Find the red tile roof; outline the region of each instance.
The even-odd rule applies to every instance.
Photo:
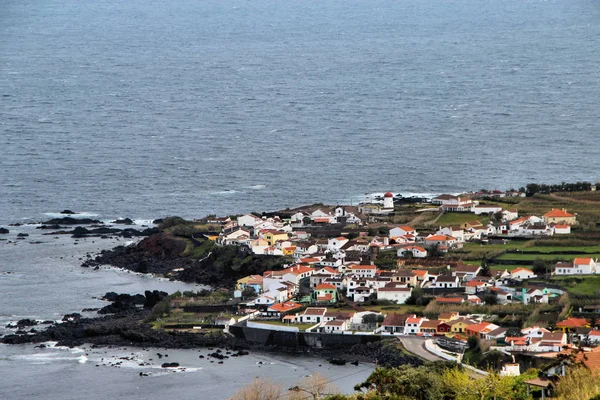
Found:
[[[553,218],[564,218],[562,217],[568,218],[576,216],[574,215],[569,213],[564,210],[558,209],[554,209],[549,212],[545,214],[544,213],[544,217]]]
[[[336,286],[331,284],[324,283],[316,286],[316,290],[332,289],[336,289]]]
[[[556,323],[556,327],[584,327],[590,323],[584,318],[569,318],[560,322]]]

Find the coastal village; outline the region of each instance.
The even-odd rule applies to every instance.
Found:
[[[390,192],[353,206],[327,206],[321,204],[260,214],[256,213],[225,217],[210,216],[196,221],[201,226],[219,227],[201,235],[218,246],[234,246],[245,249],[250,254],[287,259],[283,269],[269,270],[239,278],[234,288],[227,288],[239,310],[237,315],[222,315],[218,322],[225,327],[239,326],[270,331],[338,335],[377,335],[397,339],[407,347],[404,338],[418,338],[423,349],[438,358],[462,363],[482,373],[489,367],[508,375],[518,375],[523,372],[515,358],[526,357],[530,366],[542,367],[548,379],[537,379],[528,383],[543,390],[551,386],[550,377],[563,375],[575,356],[591,369],[600,369],[600,242],[595,215],[562,207],[546,207],[543,200],[536,205],[538,213],[520,207],[528,196],[524,191],[486,191],[459,195],[444,194],[431,198],[403,198]],[[596,199],[596,186],[591,186],[582,200],[565,203],[585,208]],[[548,195],[548,204],[561,203],[556,195]],[[179,306],[187,301],[177,298]],[[591,214],[598,208],[590,206]]]

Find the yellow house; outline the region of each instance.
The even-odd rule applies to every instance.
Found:
[[[590,323],[587,319],[583,318],[569,318],[567,319],[556,323],[556,329],[566,333],[575,332],[579,328],[589,328],[591,327]]]
[[[459,312],[443,312],[439,314],[438,319],[439,320],[442,322],[448,322],[457,319],[459,316]]]
[[[274,246],[276,242],[281,240],[282,241],[288,240],[288,233],[283,231],[275,230],[266,230],[262,232],[263,234],[263,239],[268,242],[269,246]]]
[[[469,319],[462,318],[456,319],[458,320],[448,322],[448,324],[451,324],[451,333],[457,334],[460,333],[465,333],[468,326],[469,326],[476,323],[476,322]]]
[[[291,246],[287,247],[284,247],[283,250],[283,255],[293,255],[295,253],[296,247],[297,246]]]
[[[476,220],[471,220],[473,221],[468,221],[461,224],[460,227],[463,229],[467,230],[473,227],[482,225],[480,221]]]
[[[546,224],[554,223],[555,224],[559,223],[560,224],[565,224],[572,225],[576,223],[576,216],[573,214],[567,212],[566,209],[552,209],[551,211],[543,215],[543,219]]]

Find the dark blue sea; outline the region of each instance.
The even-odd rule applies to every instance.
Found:
[[[409,0],[253,1],[59,0],[3,0],[0,4],[0,224],[43,220],[66,208],[108,221],[120,216],[144,220],[175,214],[188,217],[275,209],[312,202],[342,203],[360,201],[366,193],[389,191],[405,194],[517,188],[530,182],[599,181],[600,162],[600,51],[600,2],[593,0]],[[0,347],[0,398],[104,398],[118,396],[141,399],[167,396],[177,386],[179,398],[224,398],[259,374],[253,363],[226,366],[222,371],[200,364],[187,353],[189,373],[171,376],[160,375],[141,384],[134,367],[124,372],[100,363],[103,356],[88,349],[52,349],[47,353],[26,347]],[[111,290],[135,293],[150,287],[177,290],[173,284],[110,269],[92,272],[78,267],[84,251],[96,251],[115,244],[43,237],[30,225],[13,229],[0,243],[0,323],[27,317],[50,319],[100,303],[95,297]],[[261,373],[293,385],[294,374],[309,374],[320,361],[278,359]],[[369,371],[345,379],[342,390],[351,390]],[[327,371],[330,377],[347,376],[346,370]],[[15,240],[20,231],[31,233],[28,240]]]
[[[529,182],[554,182],[599,179],[600,28],[600,3],[593,0],[515,0],[483,2],[477,0],[335,1],[205,1],[103,0],[88,2],[72,0],[3,0],[0,9],[0,224],[24,218],[40,219],[45,212],[67,208],[113,216],[148,218],[174,213],[189,217],[275,208],[317,201],[344,202],[372,191],[419,193],[519,187]]]

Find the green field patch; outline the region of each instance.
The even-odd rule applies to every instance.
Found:
[[[454,213],[450,212],[448,213],[444,213],[436,223],[436,225],[444,226],[455,225],[459,225],[466,222],[474,221],[478,221],[485,226],[489,221],[489,217],[481,215],[476,215],[472,213]]]
[[[559,284],[568,290],[569,294],[588,296],[600,295],[600,276],[596,275],[588,275],[580,277],[559,277],[555,276],[551,278],[551,281]]]
[[[594,253],[600,253],[600,246],[572,246],[568,247],[562,246],[533,246],[520,249],[525,253],[530,252],[538,252],[549,253],[556,252],[554,253],[563,252],[571,252]]]
[[[592,258],[596,258],[600,257],[600,253],[582,254],[546,254],[524,253],[508,253],[500,256],[495,259],[502,260],[529,261],[535,261],[536,259],[547,260],[559,260],[570,261],[576,258],[583,257]]]

